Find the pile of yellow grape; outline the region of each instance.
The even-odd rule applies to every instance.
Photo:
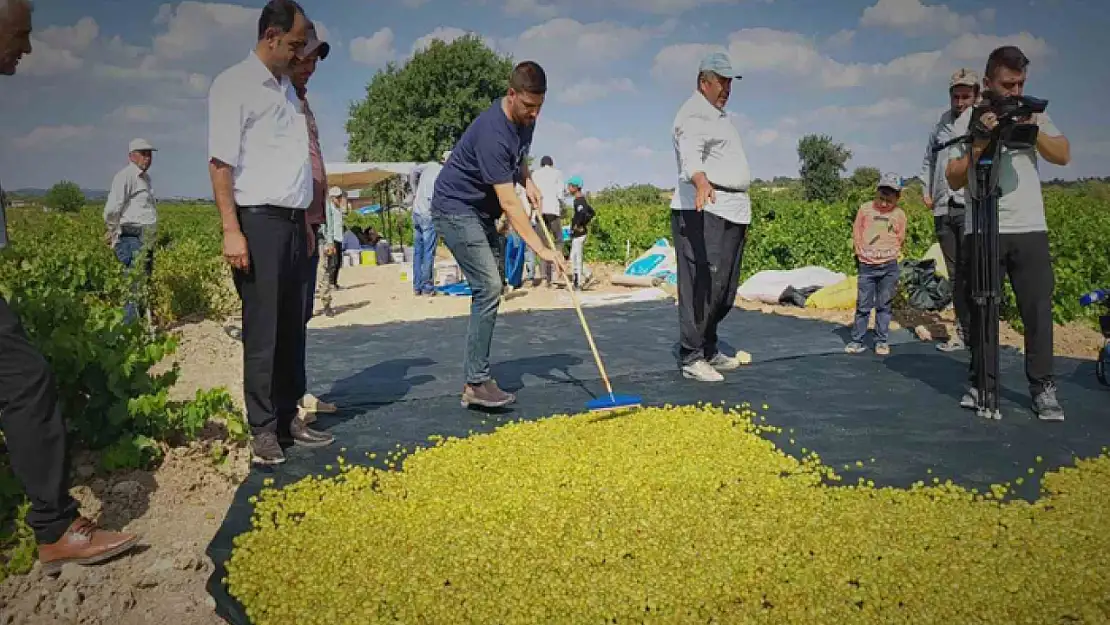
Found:
[[[1104,455],[1044,476],[1045,497],[1035,503],[1007,499],[1005,484],[979,493],[933,479],[909,489],[877,488],[866,482],[848,486],[812,452],[797,461],[761,435],[770,429],[751,407],[655,407],[617,416],[577,415],[508,424],[492,434],[445,440],[423,450],[398,449],[390,462],[403,458],[403,471],[357,467],[340,458],[329,476],[308,478],[280,490],[268,488],[255,500],[254,528],[236,539],[225,582],[255,624],[428,623],[699,623],[716,622],[826,624],[1110,623],[1110,456]]]

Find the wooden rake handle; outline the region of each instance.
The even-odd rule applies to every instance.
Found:
[[[602,377],[606,388],[610,395],[613,396],[613,391],[605,369],[583,313],[579,303],[573,286],[571,277],[567,274],[561,263],[554,263],[559,266],[561,272],[568,283],[568,288],[576,311],[586,335],[590,347],[600,374]],[[557,253],[561,253],[556,247],[552,236],[541,214],[538,221],[541,226],[550,247]]]

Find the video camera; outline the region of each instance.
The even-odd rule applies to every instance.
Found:
[[[996,139],[1006,147],[1014,150],[1035,148],[1039,130],[1038,125],[1029,121],[1034,113],[1044,113],[1049,101],[1028,96],[997,96],[988,91],[983,94],[982,100],[971,112],[970,133],[974,139]],[[993,112],[998,122],[993,132],[986,129],[981,118],[986,112]]]

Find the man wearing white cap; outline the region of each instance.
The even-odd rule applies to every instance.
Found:
[[[434,266],[438,237],[431,215],[431,206],[436,181],[442,169],[442,164],[447,162],[451,151],[444,151],[438,163],[433,161],[422,165],[414,195],[412,212],[414,247],[413,270],[413,290],[415,296],[434,296]]]
[[[956,331],[950,337],[947,343],[938,344],[937,348],[943,351],[956,351],[964,348],[970,321],[966,284],[963,278],[961,264],[966,200],[964,189],[954,190],[949,187],[945,174],[948,150],[935,151],[938,147],[955,137],[953,130],[956,121],[964,111],[977,103],[980,93],[979,78],[973,70],[964,68],[956,71],[951,77],[949,83],[949,109],[944,112],[930,134],[923,164],[921,177],[925,184],[923,197],[925,204],[933,211],[936,236],[941,248],[947,271],[953,286],[953,303],[957,320]]]
[[[158,221],[156,203],[149,172],[153,159],[154,147],[144,139],[138,138],[131,141],[128,149],[130,162],[115,175],[103,212],[106,228],[106,239],[113,248],[118,259],[126,268],[133,268],[137,258],[142,257],[144,272],[149,275],[153,266],[153,245]],[[129,302],[126,306],[127,319],[133,319],[137,312],[135,302]]]
[[[724,379],[720,372],[737,368],[751,357],[742,351],[731,357],[719,351],[717,327],[733,307],[739,280],[741,261],[751,216],[749,194],[750,170],[739,134],[724,109],[730,95],[733,79],[741,78],[727,54],[718,51],[704,57],[698,68],[697,89],[678,111],[673,124],[673,141],[678,167],[678,183],[671,205],[671,222],[677,262],[680,334],[679,357],[682,376],[704,382],[718,382]]]

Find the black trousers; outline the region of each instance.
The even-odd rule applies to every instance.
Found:
[[[999,235],[1000,278],[1008,274],[1024,328],[1025,367],[1030,393],[1035,395],[1053,381],[1053,337],[1052,300],[1054,288],[1054,276],[1047,232],[1028,233]],[[968,379],[973,383],[975,366],[983,356],[975,347],[978,335],[977,326],[980,311],[973,306],[970,313],[971,363]],[[973,262],[972,241],[970,235],[963,240],[966,252],[964,270],[969,295],[971,290]]]
[[[306,391],[304,360],[306,326],[305,299],[307,294],[304,282],[309,257],[304,211],[270,207],[241,207],[238,214],[241,230],[247,240],[250,264],[247,271],[233,271],[234,282],[243,308],[244,390],[248,421],[254,433],[286,431],[297,413],[297,403]]]
[[[964,207],[949,205],[949,215],[934,217],[935,232],[953,288],[953,305],[955,310],[960,338],[967,340],[967,332],[971,322],[969,303],[969,287],[965,277],[963,268],[964,240]]]
[[[739,284],[740,268],[746,240],[747,225],[733,223],[706,211],[672,210],[671,222],[678,273],[678,290],[680,333],[679,357],[684,365],[693,363],[700,359],[712,359],[718,352],[718,325],[732,310]]]
[[[29,341],[18,319],[5,300],[0,296],[0,426],[4,434],[13,472],[23,487],[31,503],[27,521],[39,543],[44,544],[58,541],[78,515],[78,505],[69,494],[69,462],[66,446],[66,426],[58,405],[54,377],[44,357]]]

